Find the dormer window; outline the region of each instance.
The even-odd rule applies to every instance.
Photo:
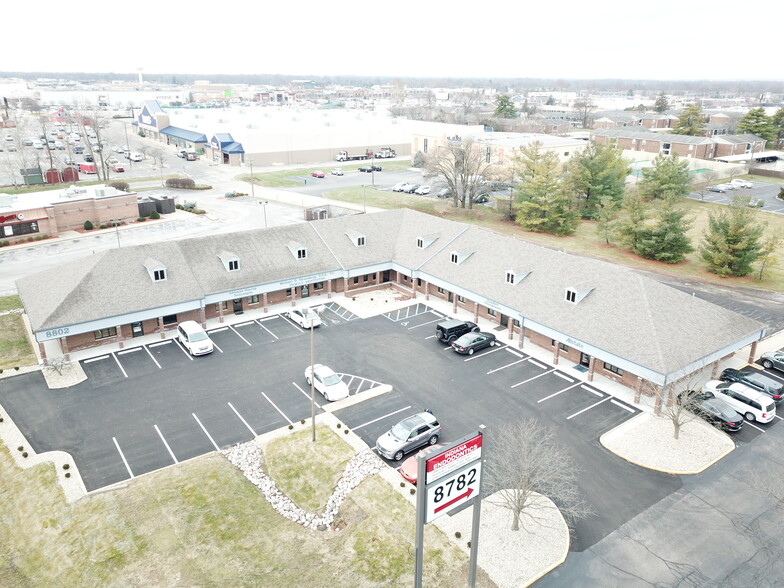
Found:
[[[305,246],[301,244],[294,242],[288,242],[287,247],[293,256],[297,259],[305,259],[307,256],[307,250]]]
[[[240,268],[240,261],[238,256],[232,253],[226,251],[222,251],[218,256],[227,271],[233,272],[234,271],[238,271]]]
[[[462,263],[471,256],[473,252],[463,253],[456,251],[452,251],[450,254],[450,261],[455,264],[460,264]]]
[[[515,285],[519,283],[528,276],[531,272],[531,270],[523,271],[507,270],[505,274],[505,283]]]
[[[366,236],[360,233],[352,231],[347,231],[346,234],[355,246],[356,247],[361,247],[365,246],[366,242]]]
[[[151,258],[147,258],[143,264],[153,282],[167,281],[167,268],[161,263]]]
[[[514,284],[515,282],[515,276],[514,272],[508,271],[506,273],[506,283]]]
[[[573,303],[576,303],[577,296],[577,292],[576,291],[571,289],[567,289],[566,292],[566,301]]]
[[[593,290],[595,286],[587,284],[585,285],[580,285],[576,287],[567,287],[565,293],[565,301],[575,304],[579,303],[589,295]]]
[[[438,236],[418,236],[416,240],[416,244],[417,248],[421,249],[425,249],[437,240]]]

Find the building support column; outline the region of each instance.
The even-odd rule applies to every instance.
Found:
[[[329,279],[326,284],[327,290],[327,298],[330,299],[332,298],[333,279]]]
[[[587,378],[589,382],[592,382],[593,380],[595,369],[595,357],[591,356],[589,360],[588,374]]]
[[[43,342],[38,342],[39,354],[41,358],[44,365],[48,365],[48,360],[45,349],[45,346]]]
[[[425,281],[424,284],[425,295],[425,299],[426,301],[430,299],[429,284],[429,283]]]
[[[123,334],[122,325],[118,325],[116,328],[117,334],[117,340],[120,349],[124,349],[124,344],[125,338]]]
[[[301,287],[302,286],[295,286],[291,288],[292,295],[291,304],[292,307],[295,307],[298,299],[298,293]]]
[[[473,303],[474,305],[473,318],[473,322],[478,323],[479,313],[479,306],[478,302],[474,301]]]
[[[269,311],[268,306],[269,305],[268,300],[268,292],[267,294],[266,292],[262,294],[262,300],[263,312],[266,313]]]
[[[560,343],[556,340],[555,345],[553,359],[553,363],[554,365],[558,365],[559,361],[560,351]]]
[[[519,349],[523,349],[524,345],[525,332],[525,328],[521,321],[520,334],[520,335],[518,347]]]
[[[219,322],[222,323],[224,322],[224,315],[223,302],[219,302],[218,304],[219,316]]]
[[[634,387],[634,403],[639,405],[641,398],[643,380],[640,376],[638,376]]]
[[[712,364],[711,375],[711,379],[717,379],[719,373],[719,369],[720,365],[718,360]]]
[[[661,414],[661,410],[664,396],[666,392],[666,386],[664,387],[656,387],[656,391],[654,409],[654,414],[658,416]]]
[[[456,314],[457,312],[457,295],[453,294],[453,311],[452,309],[453,314]]]
[[[206,330],[206,310],[204,306],[201,306],[200,309],[199,314],[201,326]]]
[[[344,277],[343,280],[344,292],[344,296],[349,297],[349,289],[348,284],[349,286],[349,281],[347,277]]]
[[[71,357],[70,356],[70,352],[67,339],[68,338],[64,337],[59,340],[60,341],[61,349],[62,347],[64,357],[66,361],[70,361]]]
[[[754,341],[751,346],[748,359],[747,362],[749,363],[753,363],[757,352],[758,342],[759,341]]]
[[[509,341],[514,339],[514,320],[512,317],[508,317],[507,320],[508,337]]]

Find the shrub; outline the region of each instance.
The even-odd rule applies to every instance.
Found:
[[[65,475],[66,478],[70,478],[71,476],[70,472],[66,472]]]
[[[20,452],[24,450],[24,447],[22,446],[18,446],[18,451],[20,451]]]
[[[105,224],[102,224],[98,227],[101,229],[105,229],[109,227]]]
[[[146,217],[143,217],[141,216],[137,218],[137,222],[144,222],[146,219]]]
[[[87,219],[84,223],[83,227],[85,231],[93,230],[94,227],[92,222],[88,220]]]
[[[341,423],[337,423],[336,427],[339,429],[340,429],[342,425]]]
[[[35,240],[34,239],[33,237],[28,237],[27,240],[27,242],[31,242]]]
[[[189,189],[195,189],[195,181],[189,178],[168,178],[165,182],[166,187],[170,188]]]
[[[114,182],[109,184],[109,187],[112,187],[120,191],[126,192],[130,192],[130,187],[129,183],[125,182]]]
[[[459,531],[456,531],[455,534],[455,538],[460,539],[462,535],[461,534]]]
[[[70,466],[67,462],[65,465],[64,463],[62,467],[64,470],[68,470],[70,467]]]
[[[27,458],[29,454],[26,451],[22,453],[22,456],[25,458]]]
[[[288,427],[289,430],[292,430],[294,427],[293,423],[292,425],[291,423]]]
[[[348,434],[349,433],[349,429],[345,429],[344,432],[344,434]]]
[[[411,488],[410,490],[410,494],[413,495],[416,493],[416,489],[415,488]]]
[[[300,422],[300,424],[304,425],[305,423],[305,419],[301,419]]]
[[[149,218],[155,220],[160,219],[160,214],[155,210],[153,210],[150,215]]]

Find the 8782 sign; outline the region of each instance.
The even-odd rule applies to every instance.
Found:
[[[437,480],[426,487],[426,523],[431,521],[474,498],[478,492],[481,473],[481,460],[473,463],[447,477]]]

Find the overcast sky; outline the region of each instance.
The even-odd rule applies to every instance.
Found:
[[[493,2],[458,0],[327,1],[301,0],[159,0],[155,2],[12,0],[4,4],[0,71],[70,71],[135,73],[139,67],[148,73],[274,73],[305,77],[317,75],[362,75],[432,77],[481,77],[492,79],[511,77],[653,79],[780,80],[784,78],[777,41],[772,40],[784,19],[784,1],[758,0],[752,4],[725,0],[657,0],[646,2],[627,0],[497,0]]]

